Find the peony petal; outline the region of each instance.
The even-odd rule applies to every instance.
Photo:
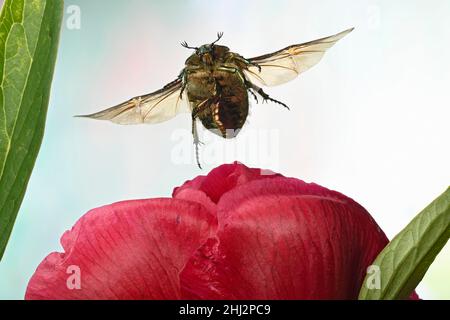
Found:
[[[182,186],[175,189],[173,193],[173,197],[177,198],[179,193],[187,189],[199,190],[203,192],[216,204],[223,195],[230,190],[238,186],[243,185],[251,181],[255,180],[279,177],[280,175],[276,174],[269,170],[256,169],[247,167],[241,163],[235,162],[236,163],[222,165],[214,169],[206,176],[200,176],[190,181],[185,182]]]
[[[198,203],[205,207],[208,211],[209,212],[216,218],[217,205],[203,192],[199,190],[191,189],[188,188],[184,189],[180,189],[176,194],[176,199],[179,199]]]
[[[159,199],[122,202],[93,210],[80,219],[71,231],[66,232],[61,240],[65,253],[51,253],[40,265],[30,281],[26,295],[27,299],[270,299],[356,299],[367,267],[388,241],[384,234],[364,208],[344,195],[319,186],[258,169],[250,169],[238,163],[218,167],[205,176],[199,176],[173,191],[173,199]],[[73,288],[74,271],[80,270],[81,289]],[[418,299],[414,292],[410,298]]]
[[[215,216],[197,203],[173,199],[154,199],[122,202],[92,210],[80,219],[71,230],[66,232],[61,241],[66,253],[51,253],[38,267],[27,288],[26,299],[180,299],[179,274],[189,258],[211,234],[216,225]],[[80,283],[73,277],[80,274]],[[78,283],[82,286],[79,290],[75,287]]]
[[[313,184],[307,184],[299,180],[280,177],[270,179],[258,180],[249,182],[243,186],[239,186],[222,196],[218,204],[218,218],[219,228],[216,237],[212,237],[195,255],[189,262],[181,275],[182,289],[187,298],[214,299],[356,299],[368,266],[387,243],[387,238],[370,216],[365,209],[352,200],[338,193]]]

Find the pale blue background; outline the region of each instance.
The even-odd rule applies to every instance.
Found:
[[[64,26],[50,104],[45,138],[9,245],[0,267],[0,299],[22,299],[29,279],[40,261],[50,252],[60,250],[59,237],[88,209],[120,200],[170,195],[173,187],[223,162],[211,163],[202,172],[193,164],[180,164],[174,161],[172,153],[177,144],[173,134],[190,130],[190,118],[184,115],[160,125],[126,127],[72,118],[74,114],[93,112],[131,97],[157,89],[177,76],[189,52],[178,44],[183,40],[196,45],[212,41],[217,31],[226,32],[222,43],[247,57],[273,51],[289,45],[333,34],[352,26],[356,27],[354,32],[335,46],[318,65],[293,82],[266,91],[292,106],[290,113],[273,104],[254,105],[247,126],[251,132],[276,132],[272,159],[278,159],[274,167],[277,171],[338,190],[352,197],[366,207],[389,236],[396,235],[425,205],[446,189],[450,180],[449,121],[450,45],[450,2],[445,0],[425,1],[354,0],[324,1],[134,1],[67,0],[66,6],[74,4],[81,8],[81,30],[71,30]],[[427,274],[418,291],[423,298],[450,298],[450,250],[448,244]],[[236,158],[250,165],[267,167],[262,158],[249,158],[242,152]]]

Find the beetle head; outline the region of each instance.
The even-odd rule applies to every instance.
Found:
[[[214,57],[214,47],[217,42],[222,38],[223,34],[222,32],[221,32],[217,34],[217,39],[213,42],[210,44],[206,44],[199,47],[191,47],[185,42],[182,43],[182,46],[189,49],[194,49],[204,64],[210,65],[213,63]]]

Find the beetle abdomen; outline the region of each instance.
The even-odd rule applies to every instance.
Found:
[[[245,93],[239,96],[234,95],[230,96],[222,96],[211,99],[209,105],[203,113],[199,114],[199,117],[205,127],[212,132],[225,138],[232,138],[236,137],[246,120],[248,113],[248,100],[247,91],[242,91]]]
[[[237,73],[226,71],[216,71],[212,73],[201,71],[190,75],[188,83],[188,94],[190,102],[193,104],[193,111],[202,122],[205,128],[216,134],[225,138],[234,138],[245,123],[248,113],[248,95],[246,87]]]

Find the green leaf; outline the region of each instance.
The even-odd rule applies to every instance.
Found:
[[[22,201],[42,141],[53,73],[56,59],[59,36],[63,13],[63,0],[5,0],[0,17],[0,160],[0,259],[2,257]]]
[[[447,242],[450,236],[450,187],[444,193],[435,200],[420,213],[385,247],[372,264],[379,271],[367,275],[360,292],[359,299],[363,300],[384,299],[407,299],[422,279],[431,264],[437,255]],[[380,276],[381,284],[378,289],[372,284],[376,283],[373,278]]]

